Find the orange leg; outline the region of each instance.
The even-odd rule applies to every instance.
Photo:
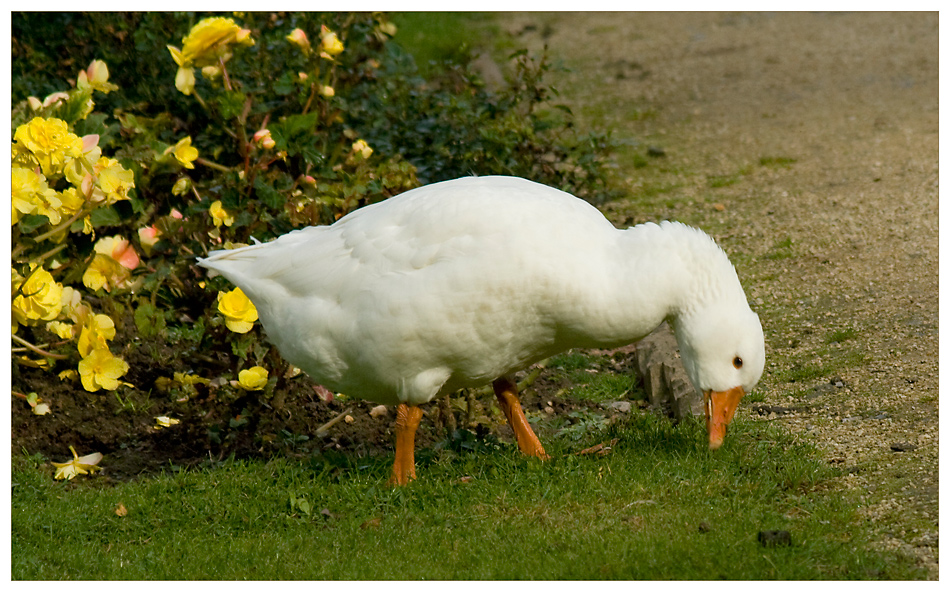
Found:
[[[391,477],[389,481],[389,485],[400,486],[407,485],[409,481],[416,478],[414,463],[414,437],[422,416],[422,409],[417,406],[409,406],[402,403],[397,406],[396,431],[396,444],[395,459]]]
[[[507,378],[500,378],[494,381],[492,385],[500,406],[513,430],[520,449],[524,455],[534,456],[544,459],[550,458],[545,452],[542,445],[528,423],[517,395],[517,385]]]

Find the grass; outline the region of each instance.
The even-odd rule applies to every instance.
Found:
[[[636,376],[626,373],[602,372],[603,367],[609,363],[608,356],[593,356],[583,352],[571,351],[552,357],[548,365],[574,385],[570,396],[596,402],[643,399],[645,395]]]
[[[427,74],[447,60],[462,61],[472,51],[491,44],[493,39],[497,38],[497,24],[490,14],[485,13],[441,12],[397,12],[390,15],[398,30],[395,41],[414,57],[417,64],[423,74]]]
[[[798,161],[797,159],[789,157],[779,156],[764,156],[759,159],[759,165],[767,167],[774,167],[787,168]]]
[[[836,330],[826,337],[825,342],[826,344],[839,343],[855,338],[858,334],[856,329],[852,327]]]
[[[771,251],[764,255],[764,258],[770,260],[781,260],[791,258],[795,256],[794,244],[791,238],[789,237],[774,243]]]
[[[392,457],[364,458],[342,455],[263,461],[227,461],[210,469],[179,471],[126,483],[109,483],[101,477],[54,483],[49,466],[36,456],[14,458],[12,508],[12,578],[21,579],[732,579],[910,578],[913,568],[900,558],[867,549],[871,526],[859,517],[846,496],[827,487],[836,474],[811,448],[796,443],[766,424],[738,421],[725,448],[713,453],[703,448],[703,431],[698,422],[671,423],[646,414],[586,435],[579,444],[565,436],[544,443],[554,458],[546,462],[521,457],[513,446],[481,446],[471,451],[419,450],[419,479],[407,488],[394,490],[384,484]],[[765,529],[791,532],[791,546],[762,547],[756,538]],[[572,452],[612,438],[620,439],[608,455],[577,455]]]

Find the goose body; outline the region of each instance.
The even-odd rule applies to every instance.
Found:
[[[287,360],[325,386],[348,395],[399,407],[402,416],[439,395],[494,381],[503,409],[518,402],[498,393],[512,391],[507,375],[569,348],[615,347],[639,340],[666,319],[672,322],[689,376],[703,393],[729,393],[734,402],[757,383],[764,366],[764,340],[758,318],[750,309],[734,269],[724,252],[703,232],[674,222],[649,223],[622,230],[615,229],[596,208],[570,194],[516,177],[470,177],[425,186],[350,213],[333,224],[295,230],[271,242],[212,253],[198,264],[221,274],[244,291],[256,307],[266,333]],[[730,404],[720,434],[711,435],[711,446],[717,447],[736,406]],[[707,421],[714,414],[707,401]]]

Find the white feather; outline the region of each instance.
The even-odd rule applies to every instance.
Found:
[[[353,212],[332,225],[297,230],[268,243],[213,253],[198,263],[227,277],[255,303],[265,331],[287,360],[330,389],[381,403],[417,405],[462,387],[481,385],[572,347],[613,347],[638,340],[667,318],[673,322],[689,375],[699,389],[742,386],[749,392],[764,368],[764,340],[757,316],[750,310],[736,274],[723,251],[703,232],[677,223],[645,224],[624,230],[615,229],[596,208],[564,192],[515,177],[472,177],[428,185]],[[738,371],[731,362],[738,355],[746,362]]]

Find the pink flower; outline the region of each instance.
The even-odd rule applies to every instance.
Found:
[[[152,248],[158,241],[161,235],[161,231],[154,225],[147,227],[143,227],[138,230],[139,242],[146,254],[150,256]]]
[[[271,132],[267,129],[261,129],[255,133],[253,137],[253,141],[257,143],[261,146],[266,149],[270,149],[275,146],[275,142],[271,136]]]
[[[140,259],[129,241],[119,236],[104,238],[97,242],[94,248],[96,252],[110,257],[128,270],[133,270],[140,264]]]

